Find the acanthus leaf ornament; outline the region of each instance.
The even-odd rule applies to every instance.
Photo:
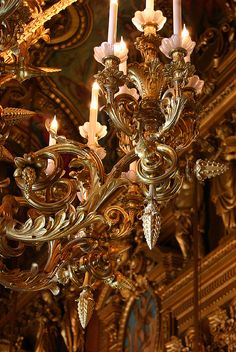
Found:
[[[181,340],[175,336],[172,336],[170,341],[165,344],[166,351],[169,352],[182,352],[183,348],[183,346]]]
[[[159,11],[155,11],[148,9],[143,10],[145,11],[136,11],[134,16],[132,19],[133,24],[134,24],[139,31],[145,31],[145,26],[149,26],[151,25],[155,26],[158,31],[162,29],[166,21],[166,17],[163,16],[162,11],[158,10]]]
[[[214,311],[208,316],[208,320],[210,331],[213,341],[213,346],[218,346],[223,349],[228,349],[226,350],[230,352],[234,352],[236,347],[236,338],[235,327],[236,323],[235,306],[235,298],[229,303],[229,312],[225,309],[220,307],[215,311]]]

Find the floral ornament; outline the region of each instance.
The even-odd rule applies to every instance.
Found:
[[[193,171],[195,175],[199,181],[204,181],[208,178],[210,178],[218,176],[222,174],[227,171],[228,167],[228,166],[222,163],[214,161],[198,159],[194,167]]]
[[[28,154],[24,154],[23,158],[19,157],[15,158],[15,163],[17,167],[17,168],[14,173],[14,178],[18,179],[19,183],[24,184],[24,189],[26,197],[29,197],[29,195],[32,189],[32,187],[36,180],[38,176],[40,176],[42,170],[46,168],[47,164],[45,159],[41,158],[35,156],[33,152]],[[43,171],[42,174],[43,176]]]
[[[163,15],[162,11],[158,10],[159,11],[154,11],[150,9],[146,9],[143,11],[137,11],[136,10],[135,15],[132,19],[133,24],[134,24],[139,31],[144,31],[145,24],[146,25],[153,25],[157,26],[157,29],[158,31],[162,29],[167,19]]]
[[[204,81],[202,80],[200,80],[199,76],[195,75],[191,77],[190,77],[188,81],[188,84],[185,86],[188,87],[193,88],[196,92],[196,94],[200,94],[202,90],[204,85]]]
[[[196,44],[194,41],[192,41],[190,36],[189,35],[183,38],[182,39],[179,35],[173,34],[170,38],[166,38],[162,39],[162,42],[160,47],[159,48],[160,50],[166,57],[171,58],[171,55],[172,51],[178,48],[184,48],[187,52],[187,56],[190,56]]]
[[[93,145],[88,145],[90,149],[92,149],[98,154],[101,159],[104,159],[106,155],[106,153],[105,149],[98,144],[98,140],[104,137],[107,133],[107,126],[103,125],[101,125],[98,121],[96,124],[95,140]],[[90,124],[89,122],[85,122],[84,125],[80,126],[79,127],[79,131],[81,136],[87,139],[88,139]]]
[[[107,42],[104,42],[100,45],[102,46],[96,47],[94,49],[94,57],[96,61],[102,64],[104,64],[103,62],[103,58],[113,55],[114,55],[114,45]]]
[[[104,137],[106,136],[107,132],[107,126],[103,125],[101,125],[98,121],[96,124],[96,129],[95,136],[97,140],[99,140]],[[85,122],[84,125],[80,126],[79,127],[79,131],[81,136],[87,139],[88,139],[88,135],[90,124],[89,122]]]

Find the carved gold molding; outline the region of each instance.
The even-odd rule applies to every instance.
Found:
[[[209,129],[218,123],[222,120],[222,116],[235,105],[236,93],[236,79],[235,79],[231,82],[232,83],[228,85],[208,104],[206,104],[206,108],[203,110],[202,115],[202,121],[200,127],[200,133],[202,137],[208,133],[209,133]]]
[[[232,240],[219,246],[218,248],[205,257],[199,265],[200,295],[200,300],[199,305],[201,310],[200,314],[202,319],[215,309],[219,305],[223,304],[233,298],[236,294],[236,265],[235,261],[236,249],[236,239],[232,237]],[[188,328],[193,322],[193,270],[191,268],[172,283],[172,284],[165,288],[162,293],[163,311],[171,311],[176,319],[177,319],[180,333]]]

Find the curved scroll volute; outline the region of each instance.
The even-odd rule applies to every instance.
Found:
[[[6,1],[2,1],[0,5],[0,22],[3,22],[5,20],[14,12],[21,2],[21,0],[4,0]]]
[[[176,97],[173,89],[168,89],[165,93],[162,98],[160,103],[161,109],[165,117],[165,122],[160,128],[158,132],[159,136],[160,136],[171,129],[172,128],[177,124],[183,110],[186,104],[187,100],[188,99],[183,96]]]

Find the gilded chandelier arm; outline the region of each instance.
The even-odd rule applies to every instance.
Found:
[[[172,128],[177,124],[185,106],[187,102],[187,98],[184,96],[174,96],[173,91],[173,89],[170,89],[165,92],[160,102],[160,107],[165,117],[165,122],[159,129],[158,133],[158,137],[160,137],[165,133]]]
[[[60,239],[75,235],[81,230],[89,227],[95,223],[103,223],[104,219],[102,215],[96,214],[99,210],[111,195],[114,191],[114,190],[124,186],[128,182],[125,178],[121,180],[115,180],[107,186],[106,184],[94,194],[94,198],[83,207],[81,206],[75,209],[71,204],[67,210],[63,210],[63,209],[56,213],[54,217],[50,217],[48,218],[43,215],[38,216],[34,221],[30,218],[24,224],[20,224],[15,220],[9,220],[6,225],[6,235],[9,239],[21,241],[27,243],[36,244],[39,242],[51,241],[55,239]]]
[[[68,265],[71,260],[72,250],[76,257],[76,251],[81,253],[81,249],[84,246],[89,244],[89,241],[83,238],[79,238],[71,241],[63,245],[60,241],[51,241],[47,243],[48,248],[47,255],[48,255],[46,263],[43,265],[33,262],[30,269],[8,269],[1,261],[0,266],[1,264],[0,280],[1,284],[11,289],[27,291],[36,291],[46,289],[50,289],[56,294],[58,289],[56,282],[57,282],[57,277],[62,269]]]
[[[16,220],[12,220],[7,223],[6,228],[6,235],[9,239],[21,241],[34,244],[41,242],[51,241],[55,239],[61,239],[70,236],[75,235],[81,230],[88,227],[96,222],[103,222],[103,217],[94,213],[90,213],[86,215],[83,208],[79,207],[75,210],[71,205],[68,211],[61,210],[55,214],[54,218],[50,217],[48,219],[42,215],[38,217],[33,221],[31,218],[23,224],[19,224]]]
[[[138,159],[138,157],[135,152],[135,149],[134,149],[128,153],[121,158],[112,169],[110,173],[108,174],[106,182],[110,182],[112,179],[120,177],[123,170],[124,171],[130,164]],[[126,180],[127,183],[130,181]]]
[[[68,166],[74,168],[79,167],[89,174],[91,181],[89,190],[96,188],[96,183],[103,182],[104,176],[104,169],[100,159],[96,154],[78,143],[69,144],[69,142],[65,142],[49,147],[47,147],[35,153],[23,156],[25,158],[16,158],[16,162],[17,168],[15,172],[15,176],[17,184],[22,191],[29,204],[40,211],[51,213],[58,211],[69,202],[72,202],[76,196],[76,192],[79,187],[76,177],[69,179],[63,178],[64,168],[63,162],[60,154],[71,154],[77,157],[77,163],[73,162]],[[54,170],[51,175],[46,177],[45,172],[48,157],[54,161]],[[56,200],[53,196],[54,188],[60,189],[62,196]],[[37,191],[41,191],[41,195],[38,195]]]

